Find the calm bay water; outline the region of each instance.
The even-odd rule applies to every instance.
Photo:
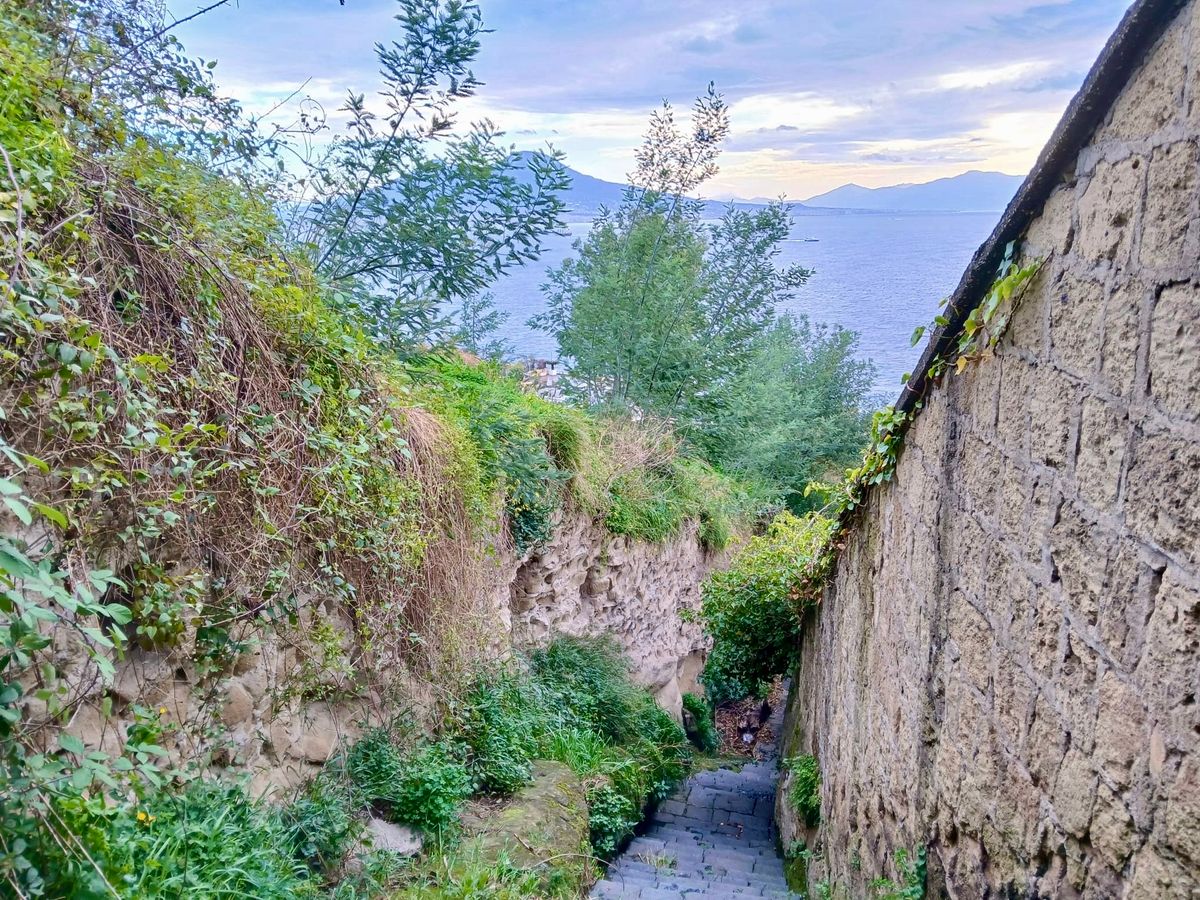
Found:
[[[929,322],[937,312],[939,300],[954,290],[970,258],[998,221],[999,213],[964,213],[960,214],[850,214],[798,218],[779,259],[780,265],[799,263],[816,271],[809,281],[785,307],[785,311],[806,314],[812,321],[841,326],[859,333],[858,356],[873,361],[877,369],[876,391],[889,403],[900,392],[900,376],[914,365],[920,351],[908,342],[915,327]],[[555,238],[539,262],[506,276],[492,289],[498,307],[511,315],[499,334],[513,345],[518,355],[554,358],[557,354],[553,338],[527,328],[527,318],[543,310],[545,303],[540,287],[547,269],[558,264],[571,252],[571,241],[588,233],[588,222],[569,224],[570,237]]]

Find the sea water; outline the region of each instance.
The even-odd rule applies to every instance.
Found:
[[[899,395],[902,374],[912,369],[922,348],[909,345],[915,327],[929,323],[937,313],[939,301],[954,290],[971,257],[998,221],[999,213],[934,213],[912,214],[861,214],[798,216],[777,260],[780,266],[798,264],[814,270],[810,279],[780,310],[805,315],[815,322],[841,326],[858,333],[857,355],[876,366],[875,390],[882,402],[889,402]],[[491,290],[498,308],[510,315],[497,334],[510,343],[517,357],[557,358],[553,336],[531,330],[526,321],[546,307],[541,286],[548,270],[570,254],[572,241],[586,236],[590,223],[578,222],[567,225],[568,234],[551,238],[541,259],[505,275]]]

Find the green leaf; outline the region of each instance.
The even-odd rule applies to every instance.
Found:
[[[65,751],[76,754],[83,754],[85,751],[85,747],[82,741],[77,737],[68,733],[60,733],[58,740],[59,746]]]
[[[69,524],[67,518],[62,512],[55,508],[46,504],[35,502],[33,506],[39,513],[63,530],[67,529]]]

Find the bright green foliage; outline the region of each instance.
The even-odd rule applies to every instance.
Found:
[[[708,700],[698,695],[690,693],[685,693],[682,698],[683,708],[692,718],[695,729],[694,742],[701,751],[711,753],[718,749],[720,742],[714,720],[714,710]]]
[[[609,504],[603,521],[610,532],[646,541],[661,542],[676,534],[685,521],[698,521],[700,528],[699,535],[705,547],[722,550],[747,517],[746,509],[753,503],[745,495],[740,484],[718,472],[700,459],[674,458],[652,467],[640,467],[624,473],[608,489]]]
[[[817,759],[811,755],[803,755],[787,760],[785,764],[792,774],[789,796],[789,801],[793,809],[808,828],[813,828],[820,822],[820,795],[821,775]]]
[[[632,834],[632,828],[641,818],[641,809],[614,785],[602,785],[590,792],[588,797],[589,809],[589,825],[593,849],[600,858],[609,858],[616,854],[625,838]]]
[[[834,523],[814,513],[800,518],[784,511],[772,522],[765,534],[754,538],[738,553],[727,570],[714,572],[704,584],[701,613],[705,628],[714,640],[702,677],[708,696],[717,704],[761,691],[768,680],[789,671],[795,661],[799,643],[801,616],[825,574],[819,570],[825,545],[831,533]]]
[[[579,415],[522,390],[519,381],[496,364],[471,365],[448,359],[431,360],[424,370],[435,403],[460,422],[476,449],[485,491],[497,490],[503,495],[510,531],[519,553],[550,537],[552,516],[562,501],[564,486],[571,473],[566,468],[576,459],[586,421]]]
[[[734,375],[723,386],[723,405],[698,413],[687,437],[723,471],[739,478],[764,485],[763,492],[777,494],[788,508],[797,513],[812,508],[804,490],[811,481],[824,479],[854,459],[863,444],[866,427],[864,409],[872,382],[871,365],[854,360],[855,335],[842,329],[810,324],[805,317],[782,316],[755,342],[753,363]]]
[[[533,677],[541,689],[551,715],[550,727],[543,737],[542,750],[546,757],[564,762],[583,778],[605,777],[606,781],[589,790],[588,800],[593,846],[599,856],[610,856],[632,832],[647,802],[663,799],[687,771],[692,758],[684,732],[645,692],[629,683],[621,658],[607,643],[560,639],[532,656]]]
[[[912,858],[904,848],[897,849],[894,855],[896,868],[899,874],[900,882],[882,878],[874,880],[870,886],[872,900],[922,900],[926,895],[925,886],[927,875],[926,848],[922,845]]]
[[[118,896],[165,900],[187,896],[289,898],[316,895],[317,884],[310,879],[308,868],[293,853],[289,830],[275,811],[248,798],[241,788],[195,781],[180,793],[151,790],[133,802],[121,802],[69,792],[59,793],[53,804],[54,815],[60,819],[62,832],[86,838],[90,863],[50,842],[27,849],[25,855],[45,860],[39,869],[44,879],[35,890],[48,897],[99,898]],[[6,844],[11,847],[18,836],[6,832]]]
[[[380,728],[363,737],[350,749],[346,759],[346,774],[354,790],[365,802],[381,811],[388,820],[434,833],[450,824],[470,792],[471,782],[464,763],[449,745],[443,743],[421,744],[407,752],[398,748],[389,732]]]

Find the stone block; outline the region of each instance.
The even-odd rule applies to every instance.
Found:
[[[1034,712],[1030,722],[1026,753],[1029,771],[1035,785],[1048,792],[1056,783],[1057,775],[1066,750],[1067,733],[1056,710],[1044,695],[1039,695],[1035,702]]]
[[[1036,372],[1030,364],[1016,357],[1006,355],[1002,360],[997,429],[999,438],[1010,452],[1020,454],[1027,450],[1029,435],[1030,398],[1036,378]]]
[[[1079,225],[1073,251],[1089,263],[1107,262],[1121,269],[1127,264],[1135,226],[1135,220],[1142,195],[1145,166],[1142,157],[1135,156],[1115,163],[1104,161],[1098,162],[1079,202]]]
[[[1107,865],[1117,872],[1122,872],[1136,845],[1133,820],[1120,797],[1102,782],[1098,785],[1095,805],[1090,826],[1090,838],[1093,846]]]
[[[1141,313],[1147,289],[1140,281],[1126,279],[1109,294],[1105,304],[1103,322],[1103,334],[1100,352],[1100,370],[1103,381],[1112,393],[1127,400],[1133,395],[1137,373],[1138,358],[1141,335]]]
[[[1128,417],[1124,410],[1117,408],[1094,396],[1089,396],[1083,401],[1077,454],[1075,462],[1075,475],[1079,496],[1099,510],[1112,510],[1118,499],[1128,436]]]
[[[1146,713],[1144,702],[1137,689],[1110,669],[1102,675],[1099,681],[1095,747],[1096,762],[1107,777],[1117,785],[1128,786],[1131,782],[1131,770],[1138,755],[1144,753],[1147,743]]]
[[[1180,855],[1192,861],[1195,865],[1200,866],[1200,761],[1194,751],[1182,761],[1176,778],[1170,789],[1166,805],[1165,818],[1166,843]]]
[[[1186,17],[1180,17],[1166,31],[1157,44],[1146,56],[1143,64],[1135,73],[1118,98],[1105,125],[1099,131],[1095,140],[1100,143],[1112,140],[1120,141],[1149,137],[1183,116],[1183,90],[1186,83],[1187,61],[1185,46],[1187,31]]]
[[[994,640],[990,624],[977,608],[971,604],[961,592],[954,592],[950,597],[948,637],[955,643],[959,656],[957,667],[959,675],[981,692],[987,692],[992,676],[992,665]]]
[[[1169,416],[1188,422],[1200,421],[1200,285],[1189,283],[1169,286],[1163,289],[1154,306],[1152,317],[1149,358],[1150,396]]]
[[[1033,622],[1029,650],[1029,662],[1034,673],[1044,678],[1050,678],[1053,674],[1058,662],[1060,650],[1065,630],[1065,618],[1051,590],[1044,586],[1035,586]]]
[[[1023,243],[1023,251],[1035,257],[1049,258],[1051,254],[1061,255],[1066,253],[1074,238],[1074,230],[1075,184],[1059,185],[1051,194],[1044,205],[1041,213],[1028,228]]]
[[[1034,381],[1031,402],[1031,421],[1030,452],[1036,462],[1062,470],[1067,465],[1074,431],[1077,427],[1080,390],[1075,380],[1048,366],[1037,369]]]
[[[225,687],[225,694],[220,715],[222,722],[227,726],[232,727],[247,721],[252,717],[254,710],[254,699],[245,686],[237,679],[231,679]]]
[[[1159,740],[1165,744],[1161,754],[1165,758],[1167,747],[1183,749],[1195,745],[1195,701],[1197,654],[1200,649],[1200,591],[1186,584],[1175,568],[1168,568],[1161,578],[1161,585],[1153,600],[1152,611],[1146,626],[1143,655],[1136,672],[1137,681],[1142,687],[1143,697],[1155,719],[1160,723]],[[1161,730],[1164,725],[1168,728],[1165,734]]]
[[[1196,499],[1200,494],[1200,445],[1182,436],[1162,431],[1150,432],[1139,428],[1134,431],[1132,455],[1126,482],[1125,519],[1136,535],[1193,566],[1200,562],[1200,505]]]
[[[1195,141],[1181,141],[1154,150],[1149,163],[1147,197],[1140,244],[1139,259],[1143,266],[1154,268],[1171,268],[1184,261],[1185,244],[1189,229],[1195,219],[1198,155]]]
[[[1097,620],[1101,596],[1106,583],[1107,562],[1114,541],[1075,505],[1065,504],[1056,523],[1049,532],[1049,552],[1062,587],[1063,598],[1079,620],[1093,625]]]
[[[1078,377],[1088,378],[1097,370],[1100,348],[1101,314],[1104,304],[1105,286],[1096,280],[1066,273],[1050,292],[1050,355],[1055,364],[1065,371]]]
[[[1072,747],[1065,755],[1056,779],[1052,797],[1052,802],[1060,823],[1066,832],[1080,838],[1087,832],[1095,796],[1097,780],[1088,758],[1080,751]]]

